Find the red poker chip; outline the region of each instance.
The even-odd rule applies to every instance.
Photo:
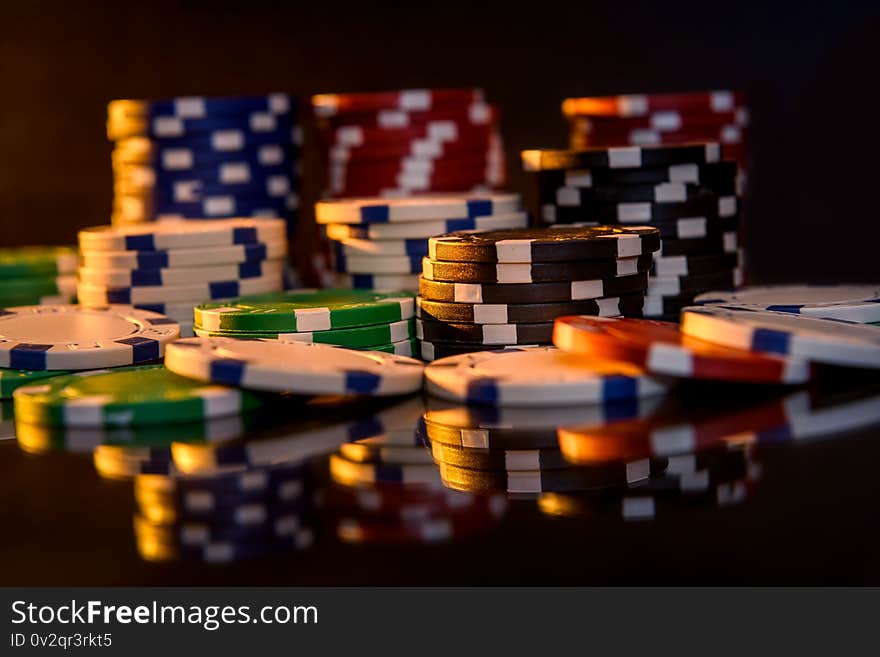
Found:
[[[331,188],[330,192],[338,198],[377,196],[406,196],[414,194],[437,193],[452,193],[485,192],[502,187],[505,181],[488,181],[483,177],[478,179],[466,180],[432,180],[428,182],[419,181],[419,184],[412,184],[393,183],[384,184],[364,181],[343,187]]]
[[[316,116],[325,117],[343,114],[358,113],[389,109],[402,109],[410,111],[426,111],[452,104],[466,104],[483,101],[483,92],[478,89],[454,88],[456,89],[421,89],[375,92],[331,94],[321,94],[312,97],[312,107]]]
[[[778,400],[758,406],[740,403],[726,408],[716,405],[682,408],[669,412],[660,412],[650,417],[598,424],[558,427],[557,434],[559,448],[566,459],[577,465],[590,465],[623,460],[670,457],[687,454],[749,446],[757,433],[784,426],[789,419],[783,400]]]
[[[408,162],[404,160],[369,161],[365,162],[353,161],[344,165],[330,165],[329,172],[331,176],[339,176],[346,179],[364,176],[370,178],[384,178],[396,176],[401,174],[422,175],[436,174],[450,176],[460,172],[485,171],[489,164],[489,159],[486,153],[480,154],[475,152],[471,157],[446,157],[428,162]]]
[[[353,147],[335,146],[327,151],[327,159],[332,164],[346,164],[350,162],[379,163],[404,159],[415,159],[431,161],[448,157],[459,157],[486,156],[494,148],[492,136],[488,134],[485,140],[469,143],[449,142],[445,143],[420,140],[398,144],[385,145],[377,147],[371,146]]]
[[[384,110],[361,114],[337,116],[320,120],[318,127],[320,131],[332,133],[336,129],[347,126],[357,126],[367,129],[398,129],[416,127],[438,121],[453,121],[461,125],[496,125],[500,118],[500,110],[495,106],[480,102],[463,105],[450,105],[426,111]]]
[[[641,116],[664,110],[677,110],[687,112],[712,113],[729,111],[734,108],[746,105],[745,93],[736,91],[705,91],[699,92],[671,93],[570,98],[563,101],[562,109],[565,116]]]
[[[403,144],[417,140],[430,140],[444,143],[481,144],[487,141],[496,129],[494,125],[482,125],[478,126],[459,123],[454,121],[437,121],[413,127],[389,129],[365,128],[354,125],[344,126],[320,135],[322,142],[328,147],[338,146],[349,147],[383,147]]]
[[[573,138],[581,138],[585,144],[591,147],[606,147],[620,144],[643,145],[670,145],[682,143],[706,141],[718,142],[722,144],[735,143],[739,144],[747,142],[749,135],[747,129],[732,125],[723,126],[707,126],[687,127],[681,131],[673,132],[665,132],[653,130],[625,130],[582,133],[579,128],[574,128],[572,134]]]
[[[601,133],[607,130],[617,131],[638,130],[655,130],[663,132],[675,132],[691,128],[718,127],[725,125],[734,125],[745,128],[748,124],[748,112],[743,108],[736,108],[730,111],[714,113],[686,113],[673,110],[662,112],[658,112],[643,116],[623,117],[574,117],[570,119],[571,123],[588,132],[594,132]]]
[[[606,359],[621,361],[639,366],[651,373],[676,377],[738,382],[774,384],[799,384],[810,380],[813,370],[806,361],[783,358],[720,346],[681,334],[678,324],[640,319],[616,319],[581,316],[570,316],[555,319],[553,341],[556,346],[566,351]]]

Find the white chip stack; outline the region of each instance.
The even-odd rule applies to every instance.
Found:
[[[181,336],[192,336],[193,308],[200,303],[279,291],[283,288],[283,274],[287,258],[286,222],[280,219],[223,219],[219,220],[183,221],[87,228],[79,233],[79,242],[81,255],[77,288],[79,302],[90,307],[110,304],[126,304],[164,314],[181,324]]]

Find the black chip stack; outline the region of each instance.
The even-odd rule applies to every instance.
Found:
[[[658,228],[663,243],[651,268],[643,316],[677,321],[680,309],[692,303],[695,296],[708,290],[734,288],[742,283],[741,256],[738,245],[739,213],[736,163],[722,160],[720,144],[715,143],[694,143],[673,146],[593,148],[581,150],[531,150],[522,152],[523,168],[536,173],[541,217],[546,224],[619,225],[645,224]]]
[[[623,228],[572,226],[568,227],[479,231],[462,231],[432,238],[429,243],[429,256],[424,259],[417,301],[417,331],[423,360],[430,360],[477,351],[521,345],[551,345],[554,318],[571,314],[641,317],[653,252],[660,246],[659,234],[655,228],[635,226]]]

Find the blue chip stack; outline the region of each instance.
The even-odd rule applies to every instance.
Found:
[[[287,219],[289,236],[293,235],[298,204],[300,144],[296,105],[286,94],[271,94],[266,96],[223,98],[186,97],[167,100],[115,100],[108,105],[107,135],[114,144],[112,159],[114,178],[113,224],[123,224],[178,218],[278,217]]]

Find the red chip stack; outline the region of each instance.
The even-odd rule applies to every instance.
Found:
[[[624,145],[646,146],[655,145],[671,145],[689,142],[721,142],[723,159],[737,162],[740,174],[740,195],[749,163],[749,110],[744,93],[737,91],[720,90],[700,92],[569,98],[562,103],[563,113],[570,123],[570,141],[572,148],[601,147]]]
[[[326,197],[373,196],[396,197],[428,192],[456,192],[494,189],[504,186],[506,175],[499,126],[498,108],[485,102],[483,92],[477,89],[441,89],[437,90],[405,90],[390,92],[316,95],[311,99],[327,167]]]

